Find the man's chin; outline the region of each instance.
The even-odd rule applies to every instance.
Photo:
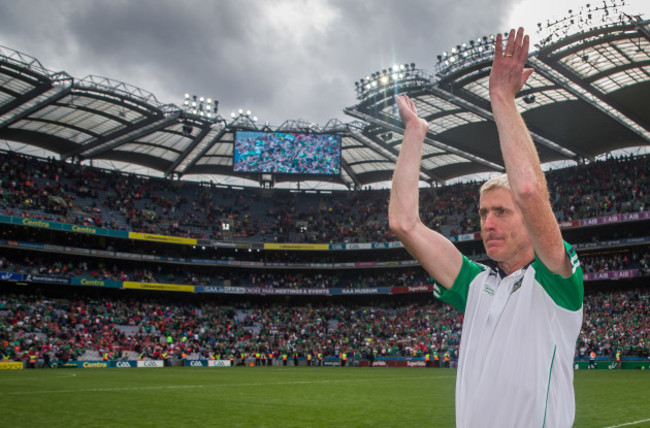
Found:
[[[486,250],[486,252],[487,256],[492,260],[498,262],[502,261],[502,253],[499,249],[493,248]]]

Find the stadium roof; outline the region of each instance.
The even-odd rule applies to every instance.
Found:
[[[8,48],[0,47],[0,139],[47,150],[65,160],[117,161],[153,170],[166,177],[197,177],[206,176],[241,177],[260,182],[261,176],[236,174],[232,170],[234,133],[236,129],[293,132],[324,132],[342,135],[342,171],[339,177],[328,179],[330,183],[352,188],[389,180],[400,148],[402,128],[393,99],[395,93],[407,94],[414,100],[419,112],[430,124],[423,154],[421,180],[434,184],[471,174],[504,171],[488,97],[488,79],[494,45],[494,36],[487,36],[463,44],[440,56],[436,69],[431,72],[408,64],[377,72],[356,83],[359,103],[343,110],[356,120],[348,123],[332,120],[322,127],[300,121],[288,121],[274,129],[260,125],[244,112],[227,119],[217,114],[208,118],[209,109],[159,103],[153,94],[124,83],[93,75],[79,80],[63,72],[50,72],[36,59]],[[589,11],[589,16],[571,16],[553,23],[540,24],[540,33],[546,33],[529,57],[529,65],[536,70],[516,99],[533,136],[543,163],[562,160],[583,161],[617,149],[649,145],[650,138],[650,21],[622,13],[615,15],[605,7]],[[296,180],[296,176],[275,176],[273,182]]]

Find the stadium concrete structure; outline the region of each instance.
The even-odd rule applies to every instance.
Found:
[[[7,48],[0,48],[0,138],[57,153],[58,159],[36,159],[13,153],[0,152],[0,165],[30,184],[3,188],[0,217],[0,291],[14,293],[31,289],[61,297],[81,293],[113,299],[156,296],[172,300],[246,305],[330,303],[360,305],[381,302],[433,302],[431,280],[387,230],[386,211],[387,191],[363,189],[370,185],[390,179],[399,150],[402,129],[393,104],[393,93],[407,93],[430,124],[423,157],[421,180],[430,185],[425,195],[459,189],[460,214],[448,216],[456,223],[436,225],[436,217],[426,218],[472,259],[486,258],[475,222],[459,226],[472,207],[466,195],[477,195],[476,184],[445,186],[448,181],[470,174],[504,171],[489,105],[487,82],[494,42],[489,34],[441,54],[433,72],[409,64],[375,72],[355,83],[359,103],[344,110],[357,120],[347,123],[333,120],[321,127],[292,120],[274,129],[258,125],[245,111],[227,119],[218,114],[216,102],[189,98],[187,106],[163,105],[150,93],[121,82],[93,76],[78,80],[63,72],[50,72],[35,59]],[[546,34],[528,61],[536,72],[517,99],[544,162],[571,160],[582,168],[609,164],[592,159],[619,149],[649,145],[650,137],[650,21],[626,14],[613,5],[586,9],[557,22],[541,23],[540,32]],[[565,240],[574,244],[582,260],[630,258],[637,265],[585,272],[588,293],[622,288],[645,289],[650,271],[641,264],[649,255],[650,201],[647,190],[648,156],[636,156],[620,163],[627,187],[637,169],[645,174],[633,201],[612,193],[578,201],[588,214],[559,219]],[[242,175],[233,174],[233,143],[236,130],[339,134],[342,138],[342,174],[323,179],[346,190],[311,191],[274,188],[277,183],[314,177]],[[324,239],[318,226],[335,224],[365,205],[386,208],[361,218],[374,232],[385,230],[381,237],[342,234]],[[56,194],[46,195],[44,205],[65,207],[66,214],[23,203],[21,190],[50,188],[52,175],[72,200]],[[152,178],[88,167],[86,162],[119,161],[158,171],[163,178]],[[203,175],[240,176],[260,185],[248,187],[226,186],[182,180]],[[553,184],[573,176],[568,185],[580,186],[576,176],[594,177],[582,169],[577,173],[549,172]],[[158,201],[184,199],[175,217],[160,211]],[[208,201],[212,212],[198,219],[190,209]],[[110,205],[126,194],[132,214]],[[139,187],[156,189],[161,195],[133,196]],[[101,272],[101,265],[116,266],[127,275]],[[69,262],[76,268],[63,273],[51,267]],[[601,207],[603,200],[624,202]],[[92,217],[101,213],[103,224],[97,224]],[[268,283],[259,287],[260,277]]]
[[[370,74],[355,83],[359,103],[343,110],[357,120],[348,123],[332,120],[322,127],[291,120],[274,129],[259,125],[245,111],[226,119],[218,113],[218,101],[186,98],[184,106],[159,103],[153,94],[125,83],[92,75],[80,80],[62,72],[50,72],[36,59],[8,48],[0,48],[0,139],[23,144],[26,151],[33,147],[47,150],[66,163],[120,161],[158,172],[169,180],[212,175],[244,177],[266,189],[279,182],[315,179],[308,176],[261,174],[238,174],[233,172],[233,139],[237,130],[339,134],[342,138],[341,175],[319,178],[353,191],[391,178],[403,133],[393,98],[394,93],[407,93],[430,125],[423,154],[421,180],[435,188],[459,176],[504,171],[488,98],[488,78],[494,46],[494,35],[487,35],[457,46],[439,56],[434,71],[417,68],[414,63],[395,66]],[[646,108],[650,97],[650,21],[626,12],[617,1],[583,8],[558,21],[539,22],[540,40],[528,63],[535,71],[516,100],[531,131],[543,163],[566,160],[581,165],[618,149],[647,146],[650,141],[650,109]],[[257,250],[264,245],[245,244]]]
[[[402,128],[393,101],[393,93],[407,93],[430,124],[422,161],[422,180],[436,189],[447,181],[468,174],[503,171],[495,128],[490,111],[487,87],[495,36],[489,35],[459,45],[440,55],[432,73],[409,63],[370,74],[355,83],[359,103],[344,111],[359,120],[348,123],[332,121],[321,128],[291,120],[272,130],[258,125],[245,111],[227,120],[218,113],[218,101],[192,99],[188,94],[184,106],[161,105],[153,94],[120,82],[94,76],[79,80],[63,72],[50,72],[35,59],[4,47],[0,51],[0,138],[47,150],[74,169],[83,161],[121,161],[159,171],[169,182],[183,182],[183,176],[233,175],[233,141],[236,130],[261,130],[283,132],[324,132],[342,135],[342,170],[339,176],[326,178],[341,185],[350,196],[365,186],[389,179],[399,152]],[[536,70],[516,100],[533,134],[542,162],[571,160],[580,165],[618,149],[649,145],[650,133],[650,22],[624,12],[616,2],[585,8],[558,21],[539,23],[540,41],[528,62]],[[236,221],[222,219],[224,232],[217,235],[205,228],[183,233],[183,237],[160,238],[150,231],[130,229],[118,218],[115,232],[93,224],[69,225],[62,219],[42,223],[37,217],[28,227],[57,230],[94,235],[142,240],[142,231],[160,245],[179,242],[196,248],[224,251],[296,250],[300,262],[281,265],[286,268],[310,269],[313,259],[340,250],[350,250],[335,263],[320,266],[334,271],[349,261],[364,263],[374,259],[386,263],[401,260],[396,266],[412,266],[400,243],[384,239],[328,239],[320,244],[313,225],[304,220],[291,226],[311,232],[285,235],[285,243],[263,233],[243,236]],[[622,237],[635,238],[647,235],[647,213],[610,213],[608,218],[575,220],[561,224],[569,241],[585,248],[626,247],[627,242],[594,245],[583,233],[586,226],[609,225],[607,234],[598,233],[602,242]],[[242,175],[262,185],[236,191],[268,197],[282,189],[270,189],[276,182],[313,178],[288,175]],[[457,231],[451,226],[442,232],[477,258],[483,257],[478,229]],[[24,218],[37,214],[25,212],[3,219],[4,227],[26,226]],[[375,227],[386,227],[385,212],[375,218]],[[242,258],[240,254],[217,255],[222,258]],[[647,245],[645,238],[634,241],[634,245]],[[5,234],[6,239],[17,239],[19,235]],[[219,186],[221,195],[231,187]],[[259,261],[260,268],[274,265]],[[378,249],[388,251],[378,257]]]
[[[342,136],[341,175],[324,179],[351,190],[391,179],[403,131],[393,101],[393,93],[407,93],[430,124],[422,161],[422,182],[437,186],[457,177],[480,173],[504,171],[488,98],[488,77],[495,35],[487,35],[460,44],[439,56],[433,71],[406,64],[380,70],[355,82],[359,103],[343,110],[356,120],[346,123],[334,119],[322,126],[291,119],[274,129],[258,124],[245,112],[224,118],[217,110],[218,101],[186,98],[184,106],[160,103],[153,94],[125,83],[98,76],[77,79],[64,72],[50,72],[36,59],[8,48],[0,48],[0,138],[48,149],[63,160],[122,161],[155,171],[165,177],[238,176],[233,171],[233,142],[235,130],[335,133]],[[606,2],[583,9],[555,22],[539,22],[540,39],[527,64],[536,71],[516,99],[533,135],[542,163],[565,160],[583,162],[617,149],[649,145],[650,137],[650,111],[646,106],[650,95],[650,22],[629,14],[615,2]],[[292,175],[238,175],[269,186],[298,178]]]

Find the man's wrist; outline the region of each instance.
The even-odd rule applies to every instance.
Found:
[[[512,109],[517,110],[517,108],[514,96],[508,94],[498,93],[491,93],[490,98],[492,108],[493,112],[496,110],[508,110]]]
[[[405,124],[405,130],[404,134],[412,134],[424,138],[429,129],[427,125],[420,120],[416,120],[418,121],[413,121]]]

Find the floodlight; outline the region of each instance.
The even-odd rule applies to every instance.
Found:
[[[186,112],[190,114],[196,115],[202,118],[207,118],[213,120],[217,117],[218,101],[211,98],[207,98],[207,104],[205,103],[206,99],[205,97],[198,97],[185,92],[185,99],[183,103]]]

